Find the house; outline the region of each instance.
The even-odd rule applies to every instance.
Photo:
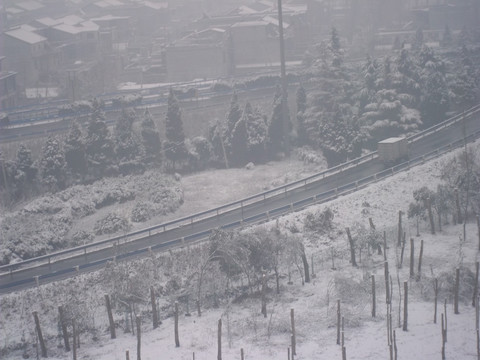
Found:
[[[48,71],[49,67],[55,65],[50,63],[47,40],[48,39],[32,31],[19,27],[4,32],[3,37],[4,51],[1,52],[8,55],[5,62],[6,67],[10,70],[18,73],[17,81],[20,88],[36,86],[39,82],[41,73]]]
[[[229,62],[226,45],[225,47],[227,33],[225,29],[217,28],[212,28],[197,33],[193,33],[180,40],[173,43],[166,48],[165,53],[165,57],[167,76],[167,81],[184,81],[196,79],[217,78],[227,75]]]
[[[15,107],[17,102],[16,73],[11,71],[6,71],[2,70],[2,63],[5,59],[5,57],[1,55],[0,60],[0,112]]]

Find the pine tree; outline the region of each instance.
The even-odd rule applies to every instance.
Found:
[[[65,157],[58,141],[54,137],[49,137],[46,142],[42,150],[42,156],[40,162],[40,171],[42,183],[46,186],[47,190],[54,192],[64,188],[65,185],[66,171]]]
[[[448,23],[445,27],[442,38],[441,45],[444,47],[449,47],[453,45],[453,38],[452,33],[448,25]]]
[[[331,53],[332,60],[331,65],[334,67],[340,67],[343,63],[343,55],[341,47],[340,40],[337,29],[333,26],[330,33],[330,38],[329,49]]]
[[[308,137],[307,136],[307,132],[305,124],[305,112],[307,108],[307,99],[306,92],[302,84],[297,90],[296,94],[297,114],[297,142],[300,147],[307,144]]]
[[[171,161],[173,170],[175,171],[175,164],[186,159],[187,155],[185,144],[185,137],[183,128],[183,124],[181,116],[181,112],[178,100],[175,95],[171,87],[169,94],[165,128],[166,128],[165,137],[166,135],[166,140],[164,143],[164,147],[166,158]]]
[[[87,132],[85,140],[87,164],[89,170],[95,178],[104,176],[111,167],[111,165],[114,159],[114,146],[110,132],[105,122],[105,118],[98,102],[94,100],[94,107],[87,128]]]
[[[224,140],[223,138],[225,148],[229,159],[232,157],[232,136],[233,130],[235,126],[242,116],[242,112],[238,103],[238,97],[236,92],[234,92],[231,99],[229,110],[226,115],[226,125],[225,129]]]
[[[155,124],[149,111],[146,108],[144,115],[143,120],[141,124],[141,128],[142,142],[144,148],[145,154],[145,163],[149,164],[152,163],[158,166],[161,164],[161,144],[160,135],[156,128]]]
[[[412,44],[412,48],[414,51],[417,50],[421,49],[424,43],[424,36],[422,28],[418,28],[416,31],[414,40],[413,40]]]
[[[140,149],[140,142],[133,130],[133,126],[136,116],[135,111],[123,109],[120,117],[117,119],[114,132],[115,136],[115,148],[116,158],[118,162],[119,170],[122,174],[127,174],[144,168],[141,165],[138,161],[141,152]]]
[[[237,122],[235,126],[232,131],[231,138],[231,156],[232,164],[238,166],[244,166],[247,162],[247,157],[248,153],[247,144],[248,139],[246,125],[246,119],[242,116]]]
[[[71,125],[69,132],[65,140],[64,145],[65,158],[67,167],[72,173],[76,175],[85,176],[87,171],[86,160],[85,145],[83,141],[83,136],[78,122],[74,120]]]
[[[286,145],[286,138],[284,121],[283,114],[283,110],[284,106],[282,100],[282,92],[280,86],[277,86],[276,92],[274,97],[273,106],[273,111],[268,126],[268,141],[267,145],[270,158],[273,157],[282,152],[285,151]]]
[[[247,102],[242,115],[245,120],[245,124],[247,133],[247,140],[248,160],[256,163],[260,163],[264,162],[266,158],[267,134],[268,129],[267,124],[266,117],[257,110],[252,108],[251,104]]]
[[[38,170],[34,165],[31,155],[31,151],[24,146],[25,145],[20,145],[20,146],[17,152],[17,157],[16,161],[17,165],[17,170],[22,171],[25,175],[25,179],[27,184],[33,184],[38,172]]]

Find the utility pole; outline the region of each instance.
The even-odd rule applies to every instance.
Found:
[[[278,20],[279,28],[280,54],[281,76],[282,98],[282,113],[284,130],[285,140],[285,149],[288,155],[290,151],[289,136],[290,131],[289,127],[288,106],[287,99],[288,97],[287,86],[285,56],[284,37],[282,3],[282,0],[278,0]]]

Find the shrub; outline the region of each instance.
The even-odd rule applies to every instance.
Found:
[[[94,233],[97,235],[107,234],[111,234],[115,233],[119,231],[128,231],[130,227],[127,220],[114,213],[110,213],[105,217],[97,221],[94,226]]]

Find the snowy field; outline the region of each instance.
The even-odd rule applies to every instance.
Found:
[[[191,316],[183,316],[186,309],[181,307],[179,323],[180,348],[174,343],[173,296],[160,300],[170,310],[161,313],[162,324],[154,331],[149,317],[142,318],[142,360],[185,359],[213,359],[217,357],[217,321],[222,318],[223,326],[222,341],[223,359],[240,359],[240,349],[244,349],[245,359],[271,360],[287,359],[287,350],[290,344],[290,311],[294,308],[297,344],[296,359],[342,359],[341,347],[336,344],[337,298],[341,301],[342,315],[345,320],[345,343],[347,359],[389,359],[383,255],[364,256],[356,269],[349,262],[348,243],[344,228],[367,227],[371,217],[377,228],[387,234],[388,260],[393,281],[392,314],[399,359],[441,359],[442,340],[440,314],[444,312],[443,300],[447,301],[448,327],[448,340],[446,344],[446,359],[476,359],[475,311],[471,304],[473,290],[465,286],[460,289],[460,314],[455,315],[453,309],[452,279],[458,266],[462,269],[462,286],[475,270],[479,237],[476,224],[468,223],[466,242],[462,241],[463,225],[444,224],[441,232],[431,236],[426,222],[420,221],[420,236],[416,236],[416,222],[404,216],[403,223],[407,241],[403,265],[399,270],[395,265],[400,253],[395,244],[399,209],[406,214],[414,191],[424,185],[434,190],[439,182],[440,169],[452,153],[326,204],[314,206],[278,219],[280,229],[297,228],[305,244],[307,256],[313,259],[315,278],[303,286],[298,272],[292,272],[292,284],[287,284],[288,274],[282,273],[280,296],[275,294],[274,279],[270,279],[266,319],[260,312],[260,298],[256,296],[222,299],[218,308],[208,307],[199,318],[191,305]],[[94,273],[0,298],[0,347],[10,349],[1,359],[18,359],[27,353],[35,359],[35,337],[32,311],[39,312],[51,359],[71,359],[73,354],[63,352],[56,321],[58,306],[69,300],[69,293],[76,293],[95,300],[88,302],[93,307],[83,310],[90,312],[99,331],[82,335],[78,359],[113,360],[125,359],[125,351],[130,350],[130,359],[136,359],[136,337],[117,328],[117,340],[110,339],[103,295],[108,290],[97,287],[104,271]],[[266,166],[251,170],[222,170],[182,179],[185,203],[171,218],[203,210],[263,189],[296,179],[294,174],[288,179]],[[314,236],[304,231],[303,224],[307,214],[328,208],[334,212],[334,229],[329,236]],[[409,278],[410,238],[415,242],[415,273],[417,271],[420,242],[424,242],[423,262],[420,280]],[[403,281],[408,281],[409,290],[408,317],[408,332],[397,326],[403,319]],[[436,276],[440,285],[437,323],[433,324],[433,280]],[[371,274],[376,276],[377,316],[371,317]],[[120,323],[124,317],[122,313],[116,313],[115,320]],[[276,225],[273,221],[259,227],[271,228]],[[335,253],[335,269],[332,269],[331,253]],[[472,146],[478,155],[480,147],[478,143]],[[180,267],[169,261],[172,271]],[[170,272],[164,265],[163,272]],[[399,285],[402,293],[399,298]]]

